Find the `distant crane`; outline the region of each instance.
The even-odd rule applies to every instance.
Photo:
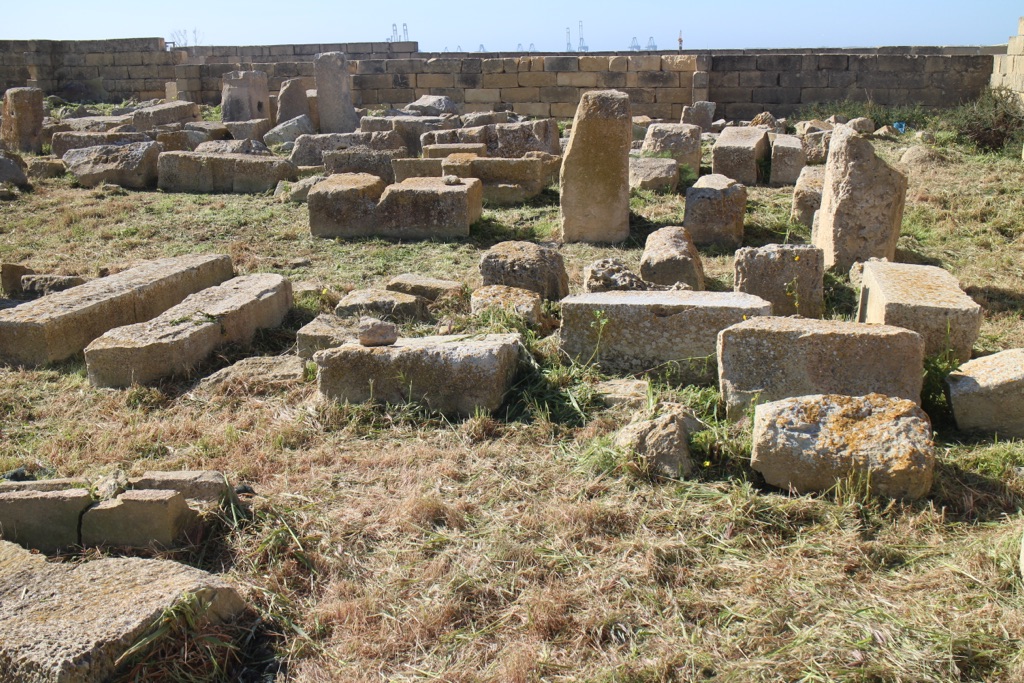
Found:
[[[403,41],[408,41],[409,39],[408,28],[407,23],[403,23]]]
[[[536,50],[535,44],[531,42],[529,45],[528,50],[530,52],[535,52]]]
[[[654,40],[653,36],[651,36],[645,48],[646,50],[651,51],[655,51],[658,49],[657,45]]]
[[[681,51],[683,48],[683,37],[682,32],[680,29],[678,40],[678,49]]]
[[[522,43],[518,43],[516,48],[517,52],[523,52],[524,50],[523,45]]]
[[[628,49],[635,51],[640,51],[641,47],[637,37],[634,36],[630,44]]]
[[[566,29],[566,52],[572,52],[574,51],[571,39],[570,30],[569,26]]]
[[[585,53],[589,51],[589,48],[584,39],[583,34],[583,23],[581,20],[579,23],[579,41],[578,52]]]
[[[483,53],[487,51],[484,45],[482,44],[480,44],[478,50],[478,52]]]

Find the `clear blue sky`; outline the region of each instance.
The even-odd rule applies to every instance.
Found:
[[[1016,0],[894,0],[876,3],[834,2],[823,0],[673,0],[654,2],[563,0],[556,2],[501,0],[443,2],[419,1],[372,2],[293,0],[214,1],[205,3],[113,2],[98,5],[78,0],[5,0],[0,15],[0,39],[87,39],[170,36],[176,29],[198,29],[203,45],[249,45],[381,41],[391,35],[392,24],[408,25],[409,39],[418,41],[422,51],[475,50],[482,44],[488,51],[511,51],[534,42],[536,50],[565,50],[568,26],[574,48],[579,42],[578,22],[583,21],[583,34],[591,51],[626,50],[635,36],[643,47],[651,37],[660,49],[675,49],[681,29],[685,48],[826,47],[868,47],[886,45],[987,45],[1003,43],[1016,32],[1018,15],[1024,15],[1024,4]]]

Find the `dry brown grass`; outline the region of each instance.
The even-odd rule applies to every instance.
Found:
[[[1021,681],[1024,616],[1017,565],[1024,451],[1019,443],[961,442],[958,434],[942,435],[937,481],[929,499],[915,504],[886,503],[849,492],[795,498],[761,486],[744,461],[747,432],[714,419],[714,392],[661,387],[662,395],[693,405],[713,427],[693,439],[698,472],[692,481],[657,484],[629,474],[606,448],[607,436],[630,417],[625,411],[595,410],[582,425],[531,414],[529,419],[478,417],[452,424],[409,408],[382,409],[323,405],[310,382],[286,389],[199,394],[189,378],[124,391],[92,390],[80,359],[38,371],[0,369],[0,471],[22,465],[63,476],[152,469],[216,468],[255,488],[250,517],[220,522],[193,547],[167,554],[237,580],[256,612],[244,625],[260,642],[243,651],[249,681],[267,666],[296,681],[877,681]],[[241,271],[273,270],[335,288],[379,284],[398,272],[414,271],[479,283],[475,265],[486,246],[513,236],[546,239],[557,211],[550,198],[535,206],[490,213],[473,239],[450,243],[334,242],[309,238],[304,210],[266,198],[82,191],[62,180],[44,183],[16,202],[0,204],[0,259],[26,262],[39,270],[90,275],[148,257],[197,251],[231,253]],[[953,163],[912,175],[901,258],[947,266],[988,309],[980,349],[1022,345],[1023,170],[1019,162],[952,151]],[[681,222],[682,200],[647,195],[634,199],[634,241],[613,249],[571,244],[562,250],[576,288],[586,262],[611,254],[637,265],[643,236],[655,226]],[[788,224],[787,189],[754,188],[748,229],[753,243],[808,237]],[[715,288],[731,287],[731,260],[711,255],[706,263]],[[288,352],[286,333],[261,339],[262,352]],[[206,374],[246,352],[228,349],[197,373]],[[477,325],[454,307],[449,313],[458,325]],[[581,377],[565,372],[557,381],[569,388]],[[882,142],[882,153],[895,158],[900,147]]]

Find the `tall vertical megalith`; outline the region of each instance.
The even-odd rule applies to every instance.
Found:
[[[233,71],[222,75],[222,121],[247,121],[259,119],[271,119],[270,99],[267,73],[260,71]]]
[[[2,113],[3,118],[0,126],[0,148],[4,147],[13,152],[40,154],[42,150],[42,126],[44,114],[43,98],[45,93],[39,88],[12,88],[7,90],[4,95]]]
[[[632,123],[630,101],[627,94],[612,90],[587,92],[582,97],[576,112],[570,138],[561,167],[560,178],[561,195],[560,204],[561,238],[563,242],[619,242],[629,237],[629,154],[632,138]]]
[[[353,105],[351,91],[351,76],[348,69],[348,60],[343,52],[329,52],[315,55],[314,74],[316,84],[320,129],[320,133],[347,133],[356,131],[359,126],[359,120]]]
[[[304,82],[300,77],[284,81],[279,92],[277,103],[277,120],[282,123],[303,116],[310,116],[311,112]]]
[[[855,263],[874,257],[893,260],[900,231],[908,182],[906,176],[877,156],[871,142],[848,126],[838,125],[833,132],[825,169],[821,204],[812,238],[813,244],[825,251],[825,268],[845,272]]]

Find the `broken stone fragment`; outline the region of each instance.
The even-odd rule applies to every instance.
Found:
[[[392,345],[396,342],[399,336],[399,332],[397,326],[392,323],[383,321],[375,318],[364,317],[359,319],[358,334],[358,341],[363,346],[371,347]]]

